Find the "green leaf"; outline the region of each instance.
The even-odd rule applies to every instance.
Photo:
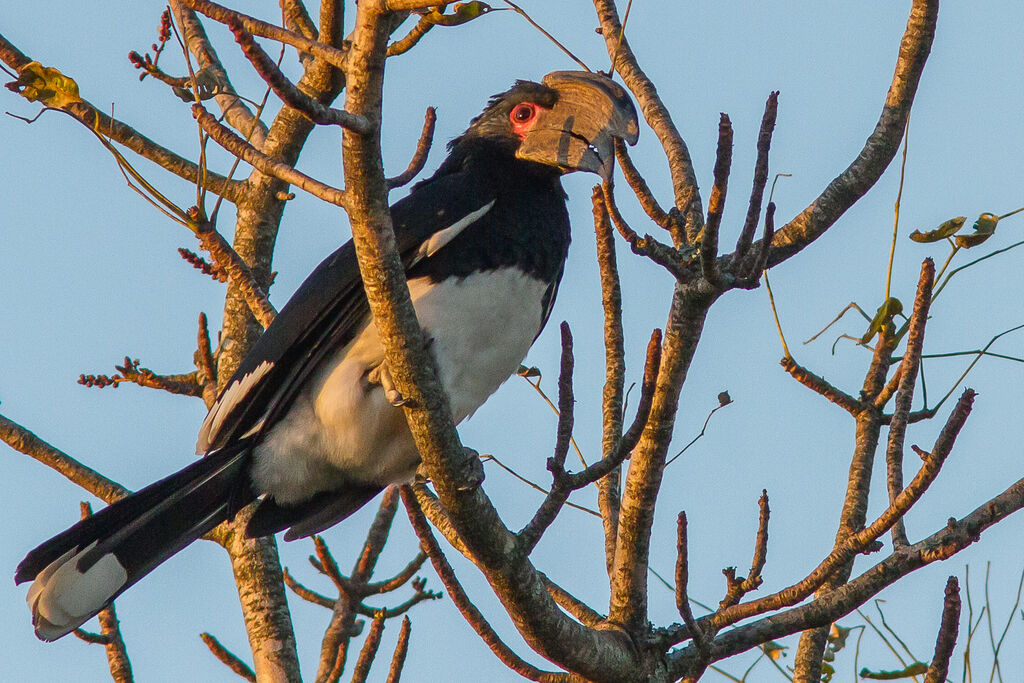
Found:
[[[440,11],[435,9],[423,15],[423,19],[429,23],[444,26],[457,26],[468,22],[492,10],[490,6],[483,2],[476,0],[464,3],[456,3],[452,14],[447,15]]]
[[[520,365],[516,373],[518,376],[526,378],[541,377],[541,371],[536,367],[528,367]]]
[[[64,75],[57,69],[49,67],[44,67],[38,62],[32,61],[20,70],[17,80],[6,84],[8,89],[23,96],[30,101],[37,101],[48,107],[59,108],[81,101],[77,84],[73,79]]]
[[[981,244],[993,235],[1000,219],[997,215],[990,213],[982,213],[973,226],[974,232],[970,234],[957,236],[955,241],[958,247],[967,249]]]
[[[871,321],[867,330],[860,340],[861,344],[868,344],[876,334],[883,333],[887,335],[894,332],[893,319],[896,315],[902,314],[903,306],[901,302],[895,297],[889,297],[878,309],[875,315]]]
[[[911,233],[908,237],[913,241],[923,243],[937,242],[947,238],[958,232],[963,226],[966,220],[965,215],[947,220],[934,229],[929,231],[923,232],[916,230]]]
[[[905,669],[892,671],[871,671],[865,668],[859,672],[860,677],[871,680],[898,680],[928,673],[928,664],[921,662],[914,662],[906,667]]]

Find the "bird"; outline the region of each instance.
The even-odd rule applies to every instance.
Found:
[[[391,484],[412,481],[420,459],[400,406],[406,401],[394,386],[364,292],[351,240],[325,259],[307,278],[252,347],[211,408],[198,433],[197,461],[93,514],[29,552],[16,571],[16,583],[32,580],[27,596],[37,637],[52,642],[77,628],[162,562],[251,503],[257,503],[245,529],[250,538],[285,531],[286,541],[312,535],[340,522]],[[397,248],[404,266],[411,299],[456,423],[468,417],[517,369],[549,318],[569,249],[570,226],[561,176],[580,170],[611,178],[616,138],[635,145],[638,135],[637,111],[625,89],[606,76],[589,72],[555,71],[538,82],[522,80],[492,98],[463,134],[453,139],[438,170],[390,207]]]

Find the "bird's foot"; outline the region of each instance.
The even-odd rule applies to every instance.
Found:
[[[379,365],[371,369],[367,377],[369,384],[374,385],[380,385],[384,392],[386,400],[393,406],[400,407],[408,404],[409,400],[400,393],[395,386],[389,370],[386,361],[382,361]]]
[[[461,481],[458,486],[458,490],[463,491],[471,491],[476,489],[483,483],[485,476],[484,468],[478,452],[473,449],[463,446],[465,457],[463,470],[460,474]]]

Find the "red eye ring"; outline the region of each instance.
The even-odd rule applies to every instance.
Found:
[[[537,109],[535,105],[528,102],[517,104],[511,111],[509,117],[511,122],[518,127],[528,123],[536,116]]]

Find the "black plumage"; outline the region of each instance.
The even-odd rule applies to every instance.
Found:
[[[15,581],[35,580],[28,597],[39,637],[53,640],[71,631],[166,558],[262,496],[246,531],[254,536],[291,528],[286,539],[315,533],[347,517],[388,484],[409,478],[419,460],[393,393],[362,285],[351,241],[317,266],[250,351],[205,421],[197,446],[206,457],[85,519],[31,551],[18,568]],[[557,71],[540,84],[522,81],[493,99],[464,134],[450,143],[448,156],[436,172],[390,208],[398,247],[419,317],[435,354],[458,421],[472,412],[515,368],[549,316],[571,239],[560,175],[570,170],[609,171],[613,136],[636,140],[636,113],[621,88],[601,76]]]

